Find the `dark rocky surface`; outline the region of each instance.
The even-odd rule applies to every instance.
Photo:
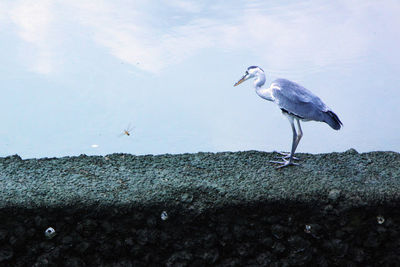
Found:
[[[178,155],[136,156],[121,154],[21,160],[17,155],[0,159],[0,266],[215,266],[398,266],[400,261],[400,163],[400,154],[392,152],[374,152],[358,154],[354,149],[341,153],[319,154],[299,154],[301,166],[277,170],[267,161],[275,159],[278,154],[253,151],[230,153],[203,153]],[[50,227],[55,228],[55,235],[46,237],[45,230]]]

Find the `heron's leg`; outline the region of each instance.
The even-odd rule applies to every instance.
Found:
[[[303,135],[303,134],[300,123],[299,119],[296,119],[298,127],[298,131],[296,141],[295,150],[296,150],[299,143]]]
[[[290,156],[291,155],[290,152],[285,152],[281,151],[279,152],[277,151],[273,151],[284,157],[281,157],[277,156],[277,158],[288,159]],[[292,159],[295,160],[300,160],[300,158],[296,157],[293,156]]]
[[[275,163],[282,164],[276,168],[278,168],[287,167],[285,166],[294,165],[298,165],[298,164],[293,162],[293,159],[294,153],[296,149],[297,143],[296,145],[297,136],[299,135],[297,135],[294,123],[294,119],[292,117],[288,117],[292,128],[293,135],[291,152],[288,160],[287,161],[284,157],[283,160],[284,160],[283,162],[275,161],[271,161],[269,162]]]
[[[297,136],[295,140],[295,150],[296,150],[299,143],[303,135],[303,134],[300,123],[299,119],[296,118],[296,120],[298,128]],[[289,159],[291,155],[291,153],[281,152],[276,152],[283,156],[283,159]],[[294,160],[299,160],[299,158],[298,157],[294,157],[294,154],[292,158]]]

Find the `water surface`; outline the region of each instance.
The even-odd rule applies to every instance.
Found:
[[[136,3],[121,0],[90,3],[54,1],[1,1],[0,6],[0,76],[2,83],[0,105],[2,122],[0,126],[0,157],[17,153],[24,158],[123,152],[138,154],[184,153],[201,151],[274,150],[288,150],[291,142],[291,128],[274,104],[257,97],[250,81],[238,87],[232,87],[249,65],[259,65],[268,73],[267,83],[278,77],[287,78],[300,83],[322,98],[339,115],[345,126],[338,132],[321,123],[311,122],[303,124],[304,137],[297,151],[315,153],[347,150],[351,146],[359,151],[384,150],[400,151],[398,115],[400,111],[399,72],[400,19],[400,3],[396,1],[336,1],[330,4],[323,1],[307,1],[300,3],[289,1],[202,1],[156,1]],[[122,133],[130,125],[134,127],[129,136]]]

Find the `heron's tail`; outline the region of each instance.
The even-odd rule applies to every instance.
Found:
[[[337,130],[339,130],[343,124],[342,123],[338,117],[335,113],[329,110],[323,114],[325,115],[324,121],[334,129]]]

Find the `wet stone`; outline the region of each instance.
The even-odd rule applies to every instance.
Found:
[[[383,235],[388,231],[385,227],[381,226],[378,226],[376,230],[376,231],[379,235]]]
[[[180,251],[171,255],[168,259],[166,263],[166,266],[179,266],[186,265],[192,260],[193,256],[190,252],[184,251]]]
[[[5,240],[8,234],[8,231],[5,229],[0,229],[0,242]]]
[[[345,237],[346,235],[346,233],[344,231],[338,230],[335,232],[335,237],[339,239],[341,239]]]
[[[139,257],[143,255],[144,250],[143,246],[138,244],[134,244],[130,250],[129,250],[131,255],[135,257]]]
[[[265,217],[265,221],[269,224],[276,224],[282,220],[283,219],[279,216],[273,215],[269,216],[267,216]]]
[[[359,262],[360,262],[360,263],[364,261],[365,257],[365,253],[363,249],[359,248],[355,248],[353,249],[352,249],[351,253],[353,257],[354,261]]]
[[[133,246],[134,245],[134,241],[133,238],[129,237],[127,238],[125,238],[124,243],[129,246]]]
[[[218,249],[211,249],[206,251],[205,251],[201,254],[201,258],[208,264],[215,264],[219,257],[219,253]]]
[[[29,228],[31,229],[27,230],[26,234],[28,238],[31,238],[36,234],[37,230],[33,228]]]
[[[339,239],[334,239],[323,242],[323,246],[324,248],[336,257],[338,258],[342,258],[347,254],[349,246],[348,245],[348,244],[343,242]]]
[[[263,252],[265,253],[261,253],[257,256],[256,261],[259,266],[269,266],[267,265],[271,264],[273,257],[272,253],[268,252]]]
[[[67,258],[65,262],[64,261],[64,266],[67,267],[82,267],[86,266],[85,262],[81,259],[79,258],[73,257],[71,258]]]
[[[92,236],[95,231],[97,226],[97,222],[88,218],[77,225],[76,230],[79,233],[83,236],[86,237]]]
[[[275,242],[272,247],[273,250],[278,253],[283,253],[286,249],[286,248],[283,244],[279,242]]]
[[[145,217],[143,213],[139,212],[135,212],[132,217],[133,217],[133,220],[137,222],[138,222],[142,221]]]
[[[328,199],[334,202],[337,201],[341,194],[341,190],[337,189],[333,189],[331,190],[330,190],[328,195]]]
[[[240,244],[237,249],[238,255],[240,255],[242,257],[246,257],[250,255],[251,251],[251,245],[247,243],[242,243],[244,244]]]
[[[240,241],[241,240],[245,237],[246,228],[244,226],[240,225],[234,225],[233,229],[233,233],[235,237],[235,239]]]
[[[273,225],[271,228],[271,232],[274,237],[278,239],[282,239],[285,235],[286,230],[285,227],[284,227],[280,225]]]
[[[7,245],[0,247],[0,263],[4,261],[8,260],[12,258],[14,254],[14,252],[11,246]]]
[[[53,242],[49,241],[44,241],[46,242],[41,242],[39,246],[42,250],[47,252],[51,251],[55,248],[55,244]]]
[[[146,222],[148,227],[155,227],[157,224],[157,219],[153,216],[151,216],[147,218]]]
[[[40,217],[42,216],[36,216],[34,219],[36,227],[41,228],[43,228],[47,226],[48,224],[48,220],[45,218]]]
[[[297,252],[290,252],[289,257],[289,261],[290,265],[294,265],[298,266],[305,265],[312,260],[312,251],[308,249]]]
[[[261,242],[264,246],[269,247],[269,248],[273,246],[274,242],[274,240],[270,237],[266,237],[262,239]]]
[[[307,250],[310,246],[311,243],[307,240],[299,236],[290,236],[288,239],[288,243],[291,248],[291,251],[295,253],[301,252]]]
[[[329,262],[326,258],[325,256],[318,256],[316,260],[315,259],[316,266],[324,267],[328,267],[329,266]]]
[[[85,253],[90,246],[90,243],[89,243],[85,241],[84,241],[80,243],[75,246],[75,250],[82,254]]]
[[[364,243],[364,246],[371,248],[377,248],[381,243],[377,234],[372,232],[371,231],[368,235],[368,236]]]
[[[70,236],[67,236],[63,237],[61,241],[63,243],[61,244],[67,245],[68,245],[68,246],[73,244],[74,241],[72,237]]]
[[[235,266],[239,267],[240,265],[240,260],[238,258],[230,257],[225,259],[221,262],[220,266],[227,267],[237,267]]]
[[[149,241],[149,231],[145,229],[140,229],[136,232],[137,236],[137,241],[139,244],[144,245],[148,243]]]
[[[15,247],[19,245],[19,243],[21,243],[16,236],[12,235],[12,237],[11,235],[8,241],[11,246]]]
[[[19,224],[16,228],[15,226],[14,233],[15,234],[17,238],[21,239],[25,239],[26,233],[26,231],[24,227],[20,225]]]
[[[113,231],[113,227],[111,223],[107,221],[103,221],[101,224],[102,231],[107,234],[112,232]]]
[[[183,193],[181,196],[181,201],[185,203],[191,203],[193,200],[193,195],[192,195],[188,193]]]
[[[322,238],[324,233],[324,229],[318,224],[310,224],[309,226],[311,227],[310,232],[310,234],[313,238],[318,239]]]

